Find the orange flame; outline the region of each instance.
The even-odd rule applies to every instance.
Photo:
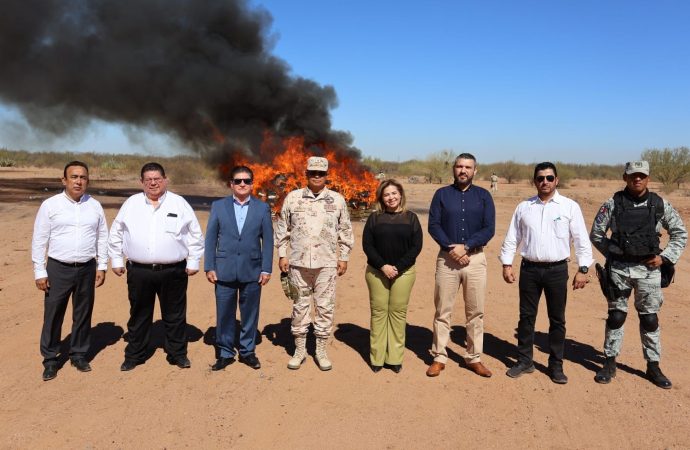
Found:
[[[221,175],[225,180],[234,165],[245,165],[251,168],[254,174],[254,194],[271,205],[274,213],[279,212],[283,199],[288,192],[306,186],[306,161],[312,154],[304,147],[304,137],[290,137],[282,141],[283,150],[276,155],[270,163],[264,163],[248,160],[246,156],[239,153],[231,154],[227,163],[221,165],[219,169]],[[364,168],[357,159],[344,155],[334,149],[326,148],[320,156],[327,158],[329,162],[327,185],[329,189],[339,192],[353,209],[366,209],[372,206],[375,199],[375,193],[379,182],[371,172]],[[270,148],[274,142],[271,135],[267,134],[259,152],[266,160],[270,159],[269,155],[276,152]]]

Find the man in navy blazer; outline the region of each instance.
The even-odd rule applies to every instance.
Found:
[[[205,261],[206,278],[215,286],[217,317],[216,342],[220,355],[211,370],[218,371],[233,363],[237,346],[240,361],[255,369],[259,369],[261,365],[255,353],[255,344],[258,322],[261,288],[270,280],[272,268],[273,244],[273,230],[269,205],[251,195],[254,174],[247,166],[236,166],[231,171],[228,183],[233,195],[213,202],[206,232]],[[241,326],[238,346],[235,340],[235,319],[239,299]]]

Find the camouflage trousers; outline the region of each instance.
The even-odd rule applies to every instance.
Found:
[[[639,315],[658,313],[663,302],[663,296],[660,285],[661,276],[658,268],[652,269],[640,264],[613,262],[611,269],[611,281],[616,288],[622,292],[614,301],[607,302],[609,311],[613,310],[628,311],[628,301],[630,294],[634,290],[634,306]],[[660,333],[660,327],[651,332],[647,331],[641,326],[639,328],[644,358],[648,361],[659,361],[661,352]],[[619,355],[624,335],[624,325],[617,329],[610,329],[607,324],[605,331],[604,354],[608,357],[614,357]]]
[[[290,278],[299,290],[299,298],[293,303],[291,331],[294,336],[305,335],[311,322],[312,299],[315,306],[314,333],[317,337],[328,338],[331,332],[334,318],[337,272],[336,267],[330,267],[311,269],[302,267],[290,266]]]

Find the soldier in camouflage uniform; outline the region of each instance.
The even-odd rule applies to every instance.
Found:
[[[609,288],[608,313],[605,331],[604,354],[606,358],[604,366],[595,376],[595,382],[608,384],[616,373],[616,357],[620,352],[624,331],[623,327],[627,314],[629,296],[634,289],[634,304],[640,320],[640,332],[644,357],[647,362],[647,376],[655,385],[669,390],[673,384],[659,369],[660,351],[660,332],[657,314],[663,302],[661,287],[661,264],[676,264],[687,242],[687,232],[679,214],[669,203],[647,189],[649,178],[649,165],[647,161],[634,161],[626,164],[623,178],[627,186],[604,203],[595,218],[590,235],[591,242],[606,257]],[[668,245],[661,251],[659,239],[662,226],[670,235]],[[610,228],[611,236],[606,237]]]
[[[317,340],[316,357],[320,370],[330,370],[332,366],[326,352],[326,344],[332,328],[335,306],[336,278],[346,272],[350,252],[354,243],[353,233],[346,201],[339,193],[329,190],[326,186],[328,161],[321,157],[309,157],[307,164],[307,187],[290,192],[285,198],[275,232],[280,271],[289,272],[290,282],[297,286],[300,295],[293,305],[291,331],[295,339],[295,352],[287,367],[296,371],[306,358],[306,335],[311,319],[312,297],[315,304],[314,332]]]

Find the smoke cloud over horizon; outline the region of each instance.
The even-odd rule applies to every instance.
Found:
[[[55,136],[62,136],[87,127],[95,120],[115,123],[168,135],[190,149],[210,159],[224,158],[227,154],[240,151],[258,158],[258,150],[267,132],[276,137],[275,151],[279,150],[281,137],[302,136],[308,146],[328,144],[359,158],[349,133],[331,129],[330,111],[338,105],[335,89],[292,74],[288,64],[270,53],[274,37],[270,33],[272,18],[264,8],[251,8],[246,0],[11,0],[3,2],[3,13],[0,22],[0,101],[15,107],[32,127]]]

